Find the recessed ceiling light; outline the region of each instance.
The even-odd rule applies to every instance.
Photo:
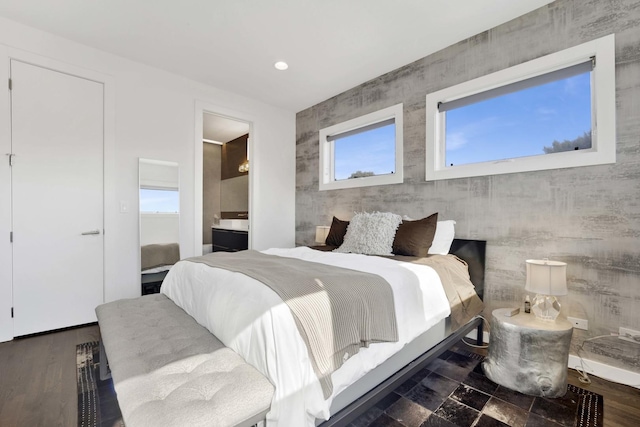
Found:
[[[274,67],[279,70],[284,70],[288,69],[288,65],[287,63],[282,61],[279,61],[274,64]]]

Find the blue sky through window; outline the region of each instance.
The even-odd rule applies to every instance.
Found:
[[[146,213],[179,213],[179,192],[175,190],[140,189],[140,211]]]
[[[349,179],[353,173],[358,171],[365,172],[371,172],[375,175],[382,175],[395,173],[395,124],[391,124],[344,138],[335,139],[334,146],[335,181]]]
[[[457,165],[529,156],[543,155],[545,146],[550,147],[555,139],[560,142],[575,139],[591,131],[591,72],[582,74],[454,109],[446,112],[446,166]]]

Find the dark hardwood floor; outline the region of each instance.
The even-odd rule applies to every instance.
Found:
[[[576,370],[569,369],[569,383],[597,393],[603,395],[604,399],[604,426],[640,426],[640,390],[630,387],[610,382],[590,375],[591,384],[583,384],[578,379],[579,375]]]
[[[72,427],[77,425],[77,405],[75,348],[77,344],[97,340],[99,336],[98,326],[94,325],[85,327],[14,340],[6,343],[0,343],[0,427],[52,427],[56,426]],[[588,385],[580,383],[576,371],[569,369],[569,382],[604,396],[604,427],[632,427],[640,426],[640,390],[610,382],[591,376],[592,383]],[[459,345],[473,351],[470,347]]]
[[[0,427],[34,427],[38,426],[49,427],[72,427],[77,425],[76,355],[76,344],[98,340],[99,334],[98,325],[84,327],[19,339],[0,344]]]

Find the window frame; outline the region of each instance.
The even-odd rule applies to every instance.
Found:
[[[341,123],[324,128],[319,131],[319,191],[403,183],[403,104],[401,103]],[[340,180],[335,180],[334,143],[328,140],[329,136],[356,130],[389,119],[394,119],[395,125],[395,172],[392,174],[378,175]]]
[[[585,166],[616,163],[615,90],[615,38],[612,34],[607,36],[465,82],[426,95],[426,181],[494,175]],[[450,166],[445,165],[446,144],[445,137],[445,114],[438,111],[438,103],[449,102],[578,64],[595,56],[595,66],[591,74],[592,124],[592,149],[571,151]]]

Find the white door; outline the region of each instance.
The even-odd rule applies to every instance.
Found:
[[[14,336],[18,336],[92,322],[96,320],[94,309],[103,301],[103,84],[93,81],[18,61],[11,60],[11,125],[13,162],[12,171],[13,288],[14,302]]]

